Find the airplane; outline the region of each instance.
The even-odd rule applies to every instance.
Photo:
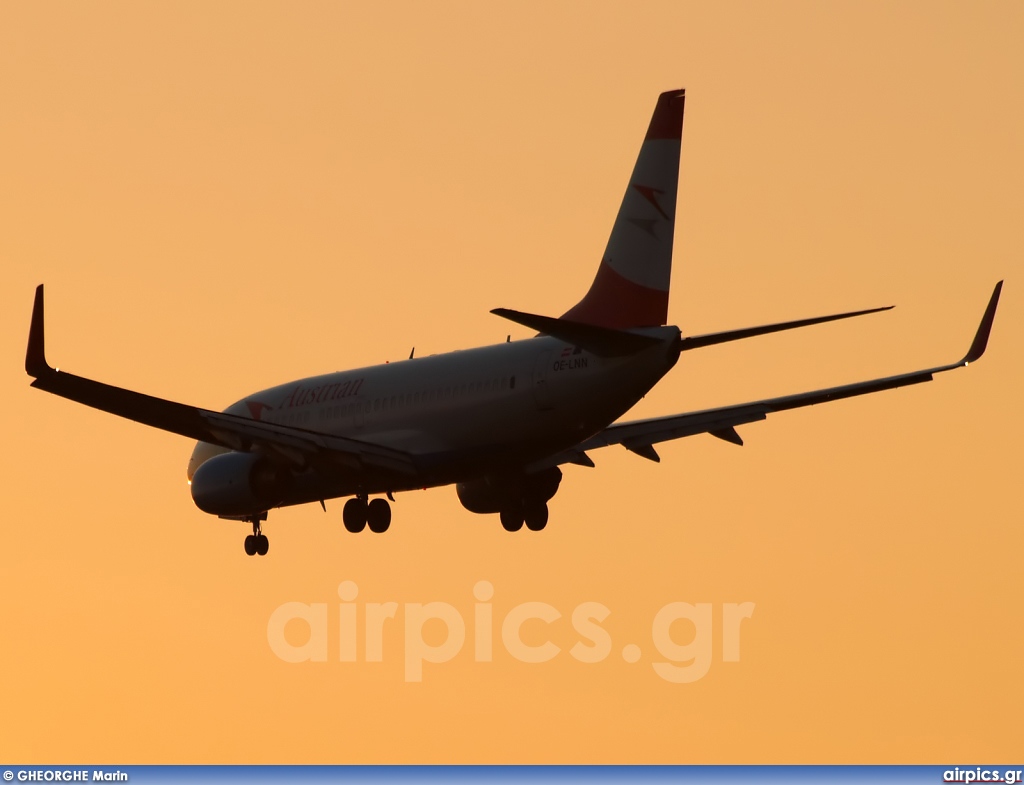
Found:
[[[667,321],[685,92],[677,89],[660,94],[597,272],[584,297],[558,319],[499,307],[491,312],[537,332],[533,337],[476,348],[300,379],[251,394],[219,412],[166,400],[76,376],[50,366],[45,357],[43,284],[36,289],[25,361],[32,387],[197,441],[186,470],[193,499],[200,511],[253,526],[243,545],[247,555],[267,555],[270,543],[261,528],[271,509],[327,500],[348,497],[341,517],[348,532],[389,530],[394,493],[455,484],[460,503],[473,514],[497,514],[506,531],[545,529],[549,502],[559,489],[564,464],[594,467],[590,452],[616,444],[647,460],[660,461],[655,444],[702,433],[742,446],[737,428],[782,411],[929,381],[936,375],[977,361],[986,349],[1002,286],[997,282],[966,355],[955,363],[813,391],[649,419],[617,422],[675,365],[682,351],[889,310],[888,306],[687,337]]]

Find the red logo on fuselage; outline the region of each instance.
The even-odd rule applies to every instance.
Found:
[[[273,408],[259,401],[246,400],[246,404],[250,412],[252,419],[259,421],[263,411],[272,409]]]

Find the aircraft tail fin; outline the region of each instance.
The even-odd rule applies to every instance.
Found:
[[[561,317],[572,321],[616,329],[665,325],[667,318],[685,91],[673,90],[660,95],[595,279],[585,297]]]

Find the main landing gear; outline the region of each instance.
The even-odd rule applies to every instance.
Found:
[[[504,529],[511,532],[521,530],[524,524],[530,531],[540,531],[544,529],[548,521],[548,508],[546,502],[528,501],[518,504],[510,504],[500,510],[500,519]]]
[[[389,528],[392,516],[390,505],[386,499],[378,498],[368,501],[366,495],[361,495],[350,499],[345,504],[343,510],[343,520],[345,528],[350,532],[357,533],[368,527],[373,533],[383,533]]]
[[[262,534],[261,527],[261,522],[266,516],[258,516],[251,519],[253,530],[253,534],[246,536],[244,543],[244,547],[246,554],[250,556],[255,555],[263,556],[267,554],[269,549],[269,541],[266,535]]]

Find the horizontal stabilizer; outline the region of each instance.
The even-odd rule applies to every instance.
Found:
[[[684,338],[680,338],[680,351],[685,351],[711,345],[808,326],[889,310],[894,306],[883,307],[779,323]]]
[[[568,320],[526,313],[504,308],[495,308],[491,313],[536,330],[540,333],[554,337],[582,348],[598,356],[607,357],[632,354],[659,344],[660,340],[654,337],[612,328],[596,326]]]

